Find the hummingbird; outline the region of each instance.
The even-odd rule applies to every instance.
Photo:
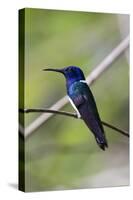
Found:
[[[60,69],[49,68],[47,69],[43,69],[43,71],[49,71],[58,72],[64,75],[66,79],[66,85],[67,93],[69,100],[71,104],[75,110],[77,114],[78,118],[82,118],[89,129],[90,129],[94,136],[97,143],[102,150],[106,150],[104,149],[108,147],[107,141],[105,135],[104,129],[100,118],[94,97],[85,79],[85,77],[82,70],[79,67],[75,66],[70,66]]]

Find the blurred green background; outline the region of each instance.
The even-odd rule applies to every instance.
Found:
[[[42,69],[46,67],[61,68],[65,66],[73,65],[81,67],[86,76],[119,44],[121,40],[127,36],[129,32],[129,16],[118,14],[94,13],[66,11],[47,10],[37,9],[26,9],[25,12],[25,108],[48,108],[65,95],[66,95],[65,80],[63,76],[53,73],[42,72]],[[112,130],[105,127],[106,136],[108,140],[109,148],[104,152],[98,147],[92,134],[82,121],[58,115],[55,115],[36,130],[25,142],[25,187],[26,191],[35,191],[82,188],[129,185],[129,142],[127,138]],[[129,71],[128,54],[128,50],[90,87],[95,97],[100,115],[103,120],[126,130],[128,130],[129,124],[129,79],[128,75]],[[30,114],[25,114],[25,121],[26,127],[40,115],[39,113],[34,113]],[[62,110],[73,111],[73,109],[69,103]],[[20,105],[23,103],[20,97]]]

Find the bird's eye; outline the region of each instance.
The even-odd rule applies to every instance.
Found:
[[[71,70],[72,69],[68,68],[67,67],[66,72],[71,72]]]
[[[73,68],[66,68],[65,71],[68,72],[73,72]]]
[[[73,69],[71,68],[68,69],[69,72],[73,72]]]

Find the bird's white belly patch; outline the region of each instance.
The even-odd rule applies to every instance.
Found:
[[[79,119],[80,117],[81,119],[81,116],[78,110],[70,97],[68,95],[68,98],[72,106],[76,112]]]

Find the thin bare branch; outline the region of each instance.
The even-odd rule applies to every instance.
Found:
[[[20,112],[25,113],[31,113],[36,112],[36,113],[40,112],[51,113],[61,115],[72,117],[78,119],[78,117],[76,113],[74,113],[63,111],[59,111],[47,109],[39,109],[41,108],[37,109],[38,108],[34,109],[26,109],[22,110],[24,109],[19,109]],[[129,137],[129,135],[127,131],[121,129],[106,122],[102,121],[101,121],[103,125],[114,130],[127,137]]]
[[[129,36],[127,36],[117,47],[113,49],[111,53],[106,57],[105,58],[99,65],[95,67],[93,71],[90,73],[86,79],[89,86],[93,83],[102,75],[104,71],[108,69],[111,65],[121,54],[125,52],[129,45]],[[54,114],[52,113],[43,113],[28,126],[22,134],[26,137],[32,133],[34,131],[46,121]],[[59,110],[63,107],[68,103],[68,99],[67,96],[64,96],[63,98],[58,101],[52,106],[51,105],[50,110]]]
[[[129,137],[129,133],[126,131],[115,126],[108,123],[104,121],[102,121],[102,123],[104,126],[108,126],[107,127],[112,129],[127,137]]]

